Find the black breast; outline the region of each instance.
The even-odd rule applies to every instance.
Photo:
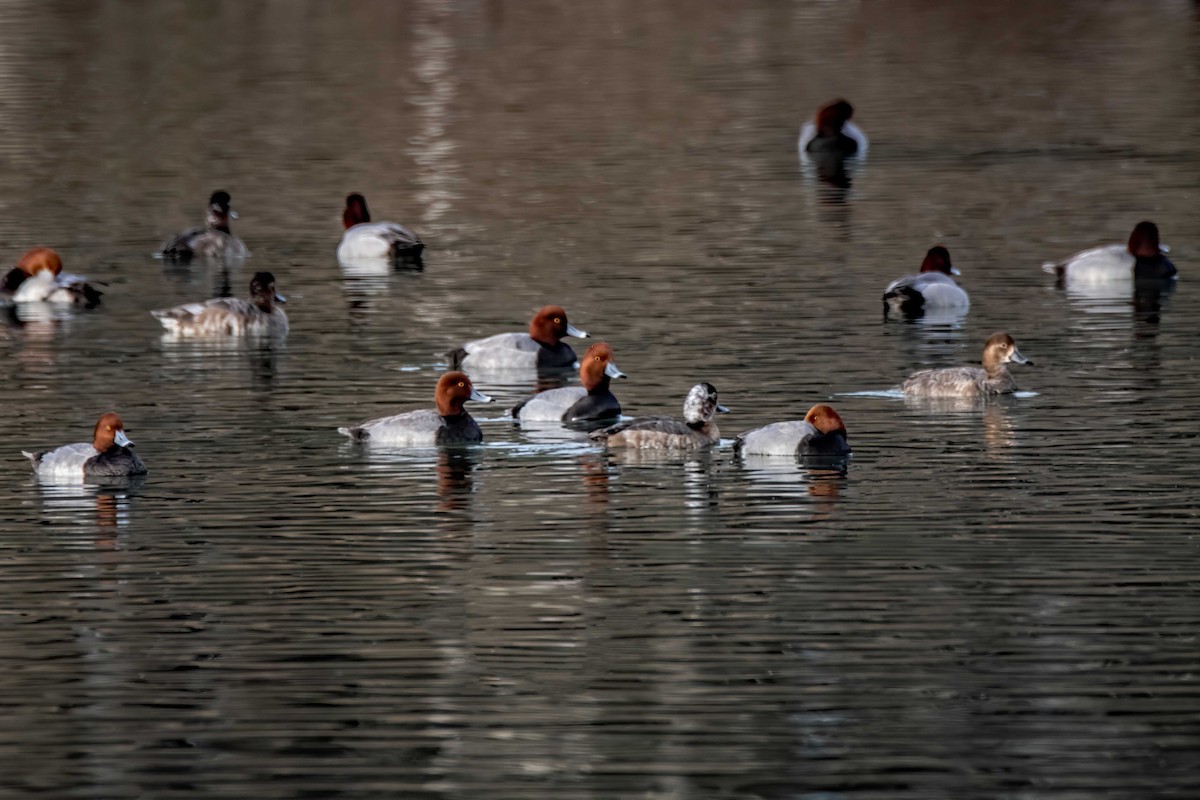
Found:
[[[114,446],[105,452],[89,459],[84,465],[84,475],[88,477],[121,477],[147,474],[146,464],[130,449],[126,447]]]
[[[468,413],[464,413],[452,416],[442,416],[443,426],[436,433],[436,444],[441,445],[476,443],[483,441],[482,433],[477,423]]]

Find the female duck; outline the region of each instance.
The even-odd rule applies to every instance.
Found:
[[[178,234],[164,246],[162,253],[165,259],[185,263],[196,257],[210,259],[244,258],[248,252],[243,242],[231,233],[229,222],[238,216],[230,207],[231,196],[226,191],[216,191],[211,195],[206,214],[206,227],[188,229]]]
[[[889,311],[912,317],[922,316],[926,311],[967,311],[969,307],[969,298],[966,292],[960,288],[951,276],[961,274],[951,263],[950,255],[944,246],[938,245],[928,251],[922,263],[920,272],[897,279],[888,285],[883,294],[883,303],[885,318]]]
[[[861,130],[851,122],[854,110],[851,104],[843,99],[836,99],[819,108],[813,121],[807,122],[802,126],[798,144],[801,155],[848,157],[865,155],[868,148],[868,140]]]
[[[44,247],[36,247],[24,254],[16,267],[9,271],[3,280],[4,293],[15,303],[41,302],[82,305],[90,309],[98,304],[102,293],[91,286],[85,277],[63,272],[62,260],[55,251]]]
[[[464,408],[465,401],[492,402],[492,398],[476,390],[465,372],[453,371],[442,375],[437,384],[435,395],[436,409],[422,409],[373,420],[349,427],[339,427],[338,431],[356,441],[382,445],[414,447],[474,443],[481,442],[483,437],[478,425]]]
[[[285,311],[275,303],[286,303],[285,298],[276,291],[274,275],[269,272],[257,272],[253,277],[249,285],[250,296],[248,300],[233,298],[215,298],[207,301],[187,304],[151,312],[171,334],[182,337],[217,335],[244,336],[285,336],[288,331],[288,321]]]
[[[580,369],[581,386],[562,387],[538,393],[521,402],[511,410],[512,416],[525,421],[561,421],[567,423],[577,423],[619,418],[621,411],[620,403],[610,390],[611,379],[626,377],[613,362],[613,350],[607,343],[599,342],[590,346],[583,356]]]
[[[719,404],[716,387],[708,383],[701,383],[692,387],[684,401],[684,420],[666,416],[652,416],[640,417],[608,427],[590,434],[591,438],[611,448],[622,447],[641,449],[692,450],[710,446],[719,442],[719,430],[713,418],[716,413],[728,413],[729,409]]]
[[[530,321],[528,333],[504,333],[468,342],[448,354],[455,369],[504,370],[553,369],[570,368],[576,364],[576,356],[571,347],[561,340],[567,336],[587,338],[589,334],[570,325],[565,311],[561,306],[549,305],[539,310]]]
[[[1043,269],[1056,275],[1059,284],[1071,283],[1092,284],[1126,280],[1132,277],[1136,280],[1161,280],[1177,277],[1176,267],[1165,257],[1166,248],[1160,244],[1158,227],[1151,221],[1141,221],[1135,226],[1126,244],[1113,244],[1101,246],[1079,252],[1060,262],[1048,262],[1043,265]]]
[[[337,257],[341,260],[350,260],[360,258],[386,258],[394,261],[403,260],[420,261],[424,245],[412,231],[402,225],[392,222],[372,222],[365,198],[361,194],[353,193],[347,196],[343,217],[344,233],[337,249]]]
[[[837,412],[829,405],[817,404],[810,409],[802,421],[788,421],[775,423],[745,432],[735,439],[735,452],[740,455],[753,456],[757,455],[794,457],[801,456],[845,456],[851,453],[844,424]]]
[[[34,453],[22,451],[31,462],[35,472],[42,478],[70,478],[74,479],[123,477],[147,474],[147,470],[140,458],[130,449],[134,444],[126,436],[122,420],[116,413],[108,412],[101,416],[95,426],[92,442],[66,445],[51,450]]]
[[[1013,338],[1006,333],[996,333],[987,340],[983,349],[982,367],[964,367],[924,370],[911,375],[900,387],[905,395],[913,397],[949,397],[966,398],[1013,393],[1018,386],[1004,365],[1008,363],[1034,364],[1020,353]]]

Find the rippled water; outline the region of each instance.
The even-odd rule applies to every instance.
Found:
[[[7,265],[33,244],[55,246],[71,268],[108,284],[100,309],[0,327],[0,445],[0,787],[8,797],[1018,798],[1177,797],[1200,795],[1200,440],[1200,372],[1194,316],[1200,165],[1200,18],[1193,4],[425,2],[9,3],[0,8],[0,240]],[[518,429],[499,415],[534,384],[478,380],[500,403],[475,407],[487,444],[465,452],[378,453],[352,447],[334,428],[428,402],[448,348],[485,333],[518,329],[548,301],[615,348],[626,413],[675,413],[692,382],[711,380],[734,413],[720,419],[724,437],[831,401],[845,418],[856,453],[846,473],[717,452],[690,459],[609,456],[565,431]],[[1038,265],[1102,241],[1121,241],[1140,218],[1157,220],[1183,278],[1157,308],[1135,309],[1126,291],[1090,296],[1057,290]],[[256,269],[273,270],[288,300],[292,331],[283,345],[168,342],[147,310],[245,287]],[[106,409],[120,411],[151,475],[130,486],[39,486],[18,451],[82,440]],[[978,406],[915,404],[887,392],[914,369],[975,362],[985,337],[1007,329],[1037,366],[1013,368],[1025,394]],[[407,222],[429,243],[425,272],[345,271],[334,258],[343,196],[361,190],[378,218]],[[819,103],[842,93],[855,103],[872,152],[848,191],[818,185],[796,159],[797,127]],[[950,249],[973,304],[964,320],[884,323],[878,294],[939,241]],[[252,258],[236,269],[166,268],[151,253],[173,231],[198,222],[213,189],[230,190]]]

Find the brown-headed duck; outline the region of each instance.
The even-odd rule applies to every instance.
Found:
[[[451,370],[440,377],[435,392],[436,409],[421,409],[372,420],[350,427],[339,427],[337,431],[356,441],[386,446],[409,447],[422,447],[482,442],[483,437],[480,427],[464,408],[465,401],[492,402],[492,398],[476,390],[465,373]]]
[[[831,155],[840,157],[861,156],[866,154],[868,147],[868,140],[864,133],[850,121],[854,112],[853,106],[848,102],[839,98],[828,103],[819,108],[813,120],[807,122],[802,126],[798,144],[801,155]]]
[[[570,325],[565,311],[561,306],[549,305],[540,309],[529,322],[529,333],[504,333],[468,342],[461,347],[447,354],[451,358],[452,368],[468,370],[548,370],[570,368],[576,364],[575,351],[561,339],[567,336],[587,338],[589,334]]]
[[[584,423],[618,418],[621,413],[620,403],[610,389],[611,379],[627,377],[615,364],[611,346],[601,341],[591,345],[581,359],[580,377],[582,385],[551,389],[531,396],[511,409],[512,416],[523,421],[546,422]]]
[[[1014,340],[1009,334],[1001,332],[993,335],[986,342],[983,350],[982,367],[961,367],[925,370],[912,374],[900,387],[905,395],[913,397],[957,397],[966,398],[1013,393],[1018,387],[1005,366],[1008,362],[1031,365],[1034,363],[1020,353]]]
[[[1048,262],[1043,265],[1043,269],[1054,274],[1060,284],[1095,284],[1132,279],[1139,280],[1163,280],[1177,277],[1177,270],[1165,254],[1168,249],[1160,243],[1158,227],[1151,221],[1142,221],[1136,225],[1125,244],[1104,245],[1079,252],[1059,262]]]
[[[851,453],[845,426],[837,412],[829,405],[819,404],[811,407],[802,421],[789,421],[774,423],[745,432],[736,438],[734,446],[736,454],[750,456],[845,456]]]
[[[122,419],[115,413],[109,412],[102,415],[95,425],[92,442],[65,445],[55,449],[33,453],[21,451],[28,458],[39,477],[66,479],[105,478],[133,476],[147,474],[146,466],[131,449],[133,444],[126,435]]]
[[[3,277],[3,294],[16,303],[41,302],[82,305],[91,308],[99,303],[102,292],[94,288],[85,277],[64,272],[61,258],[54,250],[44,247],[35,247],[26,252],[16,266]]]
[[[927,251],[919,273],[898,278],[886,287],[883,294],[883,305],[885,317],[890,311],[905,316],[919,316],[928,311],[967,311],[970,304],[968,295],[951,276],[962,274],[952,265],[949,252],[943,245],[937,245]]]
[[[372,222],[365,199],[362,194],[352,193],[347,196],[343,217],[344,232],[337,249],[338,260],[373,259],[405,260],[419,263],[424,245],[414,233],[404,226],[394,222]]]

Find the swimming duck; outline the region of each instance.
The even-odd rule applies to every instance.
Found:
[[[59,304],[76,304],[91,308],[98,304],[103,293],[93,287],[85,277],[63,272],[62,260],[54,250],[43,247],[36,247],[25,253],[15,267],[3,277],[3,293],[16,303],[33,302],[45,302]]]
[[[640,417],[608,427],[590,434],[590,438],[611,448],[618,447],[645,449],[690,450],[710,446],[719,442],[719,430],[713,418],[716,413],[728,413],[729,409],[719,404],[716,387],[708,383],[701,383],[692,387],[683,402],[684,420],[666,416],[650,416]]]
[[[1164,254],[1168,249],[1160,244],[1158,227],[1152,222],[1143,220],[1135,226],[1126,244],[1113,244],[1101,246],[1079,252],[1059,262],[1048,262],[1043,265],[1043,269],[1056,275],[1059,284],[1072,283],[1088,284],[1127,280],[1132,277],[1136,280],[1159,280],[1177,277],[1177,270]]]
[[[588,339],[588,334],[569,324],[565,310],[561,306],[549,305],[539,310],[530,321],[528,333],[504,333],[468,342],[448,354],[454,369],[506,370],[529,369],[556,369],[573,367],[576,362],[575,351],[561,339],[568,336]]]
[[[745,432],[736,438],[734,445],[736,454],[751,456],[757,455],[774,456],[845,456],[851,452],[844,423],[836,411],[828,405],[820,404],[811,407],[802,421],[789,421],[774,423]]]
[[[102,478],[121,477],[147,474],[146,466],[130,448],[134,445],[126,435],[122,419],[115,413],[109,412],[100,416],[94,429],[92,442],[66,445],[54,449],[33,453],[22,451],[23,455],[29,458],[35,472],[41,477],[54,478]]]
[[[344,233],[337,249],[337,258],[344,260],[363,258],[385,258],[393,260],[405,260],[420,261],[424,245],[414,233],[404,226],[393,222],[372,222],[365,199],[362,194],[352,193],[347,196],[343,217]]]
[[[524,400],[511,410],[512,416],[525,421],[560,421],[568,423],[575,423],[618,418],[621,413],[620,403],[610,390],[611,379],[627,377],[613,362],[613,350],[607,343],[597,342],[589,347],[581,360],[580,375],[582,386],[574,386],[552,389],[538,393]]]
[[[898,278],[887,286],[883,294],[883,304],[885,317],[889,311],[908,316],[919,316],[928,310],[957,310],[966,311],[969,307],[969,296],[950,276],[962,274],[951,263],[950,255],[944,246],[938,245],[928,250],[919,273]]]
[[[234,298],[217,298],[150,312],[172,334],[182,337],[214,335],[284,336],[288,331],[288,320],[285,311],[275,303],[286,303],[285,298],[276,291],[274,275],[269,272],[256,272],[249,285],[250,300]]]
[[[337,431],[356,441],[382,445],[414,447],[474,443],[482,442],[483,437],[479,426],[464,408],[465,401],[492,402],[492,398],[476,390],[467,375],[460,371],[452,371],[441,375],[435,393],[436,409],[421,409],[372,420],[351,427],[339,427]]]
[[[206,212],[206,227],[188,229],[178,234],[164,246],[162,253],[165,259],[178,262],[187,262],[196,257],[211,259],[240,258],[246,256],[248,252],[243,242],[231,233],[229,222],[239,216],[230,207],[231,198],[228,192],[216,191],[211,195]]]
[[[848,102],[839,98],[828,103],[818,109],[814,121],[807,122],[802,126],[798,144],[801,154],[822,155],[834,155],[844,157],[865,155],[868,148],[868,140],[861,130],[850,121],[854,112],[853,106]]]
[[[1004,365],[1009,362],[1032,365],[1034,363],[1020,353],[1013,338],[1005,332],[992,334],[983,348],[982,367],[961,367],[925,370],[912,374],[900,387],[905,395],[915,397],[974,397],[1012,393],[1018,386]]]

